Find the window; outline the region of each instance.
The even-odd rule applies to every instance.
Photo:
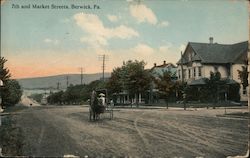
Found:
[[[195,79],[196,75],[196,67],[194,67],[193,72],[193,76]]]
[[[199,77],[202,76],[201,71],[201,67],[198,67],[198,75]]]
[[[192,61],[192,54],[190,52],[188,56],[189,57],[189,61]]]
[[[183,72],[183,79],[187,78],[186,77],[186,69],[184,69]]]
[[[243,87],[243,93],[244,95],[247,94],[246,87]]]
[[[214,66],[215,73],[216,72],[218,72],[218,66]]]
[[[191,69],[188,69],[188,77],[191,78]]]

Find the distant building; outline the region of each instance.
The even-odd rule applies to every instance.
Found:
[[[242,70],[242,66],[246,66],[247,55],[248,47],[248,41],[232,44],[223,44],[213,43],[213,39],[214,38],[210,37],[210,43],[201,43],[189,42],[186,47],[181,59],[177,63],[178,67],[177,72],[178,79],[185,81],[190,85],[203,84],[203,78],[210,78],[210,72],[216,72],[216,71],[220,72],[222,79],[226,79],[231,82],[235,82],[242,83],[238,77],[238,70]],[[240,90],[241,101],[246,101],[248,92],[247,88],[243,90],[242,84]]]
[[[166,60],[165,62],[164,60],[162,65],[157,65],[155,62],[154,65],[151,69],[150,71],[153,76],[156,77],[160,75],[161,76],[162,76],[164,72],[168,71],[169,73],[170,71],[173,76],[176,75],[177,70],[177,66],[173,65],[175,64],[170,63],[166,63]]]
[[[163,64],[159,65],[158,66],[155,62],[154,65],[150,70],[149,70],[152,76],[156,78],[160,76],[163,76],[164,72],[170,72],[172,76],[172,80],[177,80],[177,66],[171,63],[166,63],[166,61],[163,61]],[[152,81],[150,90],[149,91],[148,99],[148,103],[158,103],[162,102],[165,103],[165,101],[161,99],[159,95],[159,91],[156,87],[155,83]]]

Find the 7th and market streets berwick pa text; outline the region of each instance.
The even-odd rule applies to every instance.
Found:
[[[91,5],[87,4],[81,5],[77,5],[73,4],[69,5],[57,5],[53,4],[49,5],[45,4],[47,5],[41,4],[30,4],[22,5],[16,4],[12,4],[12,8],[17,9],[32,9],[30,8],[35,9],[100,9],[100,6],[95,4]]]

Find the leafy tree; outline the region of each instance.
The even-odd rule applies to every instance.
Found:
[[[39,103],[40,103],[43,97],[43,94],[33,94],[29,96],[28,97],[34,100]]]
[[[124,91],[124,90],[128,92],[130,97],[131,98],[135,97],[136,103],[138,106],[138,96],[139,94],[143,94],[145,91],[149,89],[150,85],[151,79],[149,71],[145,70],[144,68],[146,64],[144,61],[136,61],[138,60],[132,61],[130,60],[126,62],[125,61],[122,67],[115,68],[111,74],[111,77],[107,85],[108,89],[113,93],[118,93]]]
[[[167,71],[166,71],[162,74],[164,75],[159,75],[158,77],[154,79],[154,81],[157,87],[158,90],[159,88],[159,92],[164,96],[167,106],[168,109],[168,103],[170,94],[174,92],[175,92],[176,85],[174,81],[172,79],[173,74],[171,72]]]
[[[242,66],[242,70],[238,70],[238,77],[241,81],[242,87],[243,85],[243,90],[245,90],[248,85],[248,73],[249,73],[247,69],[247,66]]]
[[[59,91],[59,92],[52,93],[52,94],[48,96],[47,101],[48,99],[48,103],[53,104],[61,104],[62,102],[62,96],[64,92],[63,91]]]
[[[122,76],[123,72],[126,72],[121,68],[119,67],[112,70],[114,71],[111,74],[111,76],[107,84],[107,86],[110,92],[110,93],[114,94],[112,93],[117,93],[121,92],[122,89],[124,89],[124,82],[121,82],[126,78]]]
[[[127,80],[124,80],[127,82],[127,86],[126,84],[129,93],[132,97],[135,96],[136,102],[137,106],[138,104],[138,96],[140,92],[141,94],[150,88],[150,85],[151,79],[149,71],[146,71],[144,68],[146,64],[144,61],[140,61],[140,62],[136,60],[137,61],[129,61],[125,63],[125,66],[127,74]]]
[[[93,89],[107,88],[106,87],[106,82],[104,82],[100,80],[95,80],[97,81],[93,81],[87,85],[70,85],[64,92],[62,91],[50,94],[47,99],[50,104],[71,104],[73,103],[80,104],[87,101],[90,97],[90,95]]]
[[[219,99],[218,96],[219,98],[218,92],[219,94],[219,85],[223,84],[222,83],[221,79],[221,75],[220,72],[210,72],[210,77],[208,81],[208,87],[209,95],[212,97],[209,99],[214,100],[213,108],[215,108],[215,103],[217,103]]]
[[[23,92],[20,85],[16,80],[11,79],[6,81],[4,86],[3,88],[2,101],[3,105],[8,106],[13,106],[18,103],[21,99],[22,93]]]
[[[11,75],[8,69],[4,67],[4,65],[7,61],[4,57],[0,57],[0,78],[5,84],[6,81],[10,79]]]
[[[240,84],[238,83],[234,83],[236,84],[232,84],[229,86],[228,93],[229,91],[228,95],[228,99],[231,100],[236,101],[236,102],[240,101],[240,96],[239,92],[240,88]]]
[[[1,57],[0,58],[0,80],[4,81],[3,82],[3,87],[0,87],[0,93],[2,100],[2,105],[8,106],[12,106],[16,104],[20,101],[22,95],[22,91],[21,87],[17,81],[15,80],[10,79],[11,75],[8,69],[4,67],[4,65],[7,61],[5,58]]]

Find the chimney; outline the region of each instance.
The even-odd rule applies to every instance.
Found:
[[[166,61],[164,59],[163,64],[164,65],[166,65]]]
[[[213,37],[211,37],[209,38],[210,44],[213,44]]]
[[[156,67],[156,63],[154,63],[154,67]]]

